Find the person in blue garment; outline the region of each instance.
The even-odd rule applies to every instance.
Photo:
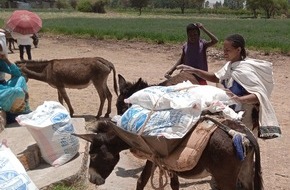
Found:
[[[270,96],[274,87],[273,72],[273,64],[267,61],[247,58],[245,47],[245,39],[239,34],[234,34],[227,37],[224,41],[223,49],[225,58],[227,62],[218,72],[210,72],[184,65],[177,66],[177,69],[194,74],[208,81],[217,83],[220,82],[225,88],[227,93],[232,99],[236,101],[239,106],[235,107],[236,111],[244,104],[257,104],[259,107],[259,137],[267,139],[273,138],[281,136],[281,130],[273,108],[270,102]]]
[[[29,113],[30,111],[29,103],[28,98],[28,91],[27,84],[25,79],[22,75],[20,69],[13,63],[8,59],[6,43],[5,34],[0,32],[0,109],[6,112],[6,119],[8,124],[14,122],[17,115],[22,114]],[[6,80],[5,73],[11,75],[10,79]]]

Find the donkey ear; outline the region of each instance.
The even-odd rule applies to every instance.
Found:
[[[142,89],[149,86],[148,85],[142,78],[139,78],[135,85],[136,88],[140,88],[138,90]]]
[[[96,133],[86,134],[77,134],[73,133],[70,135],[73,135],[83,139],[91,143],[92,143],[97,134]]]
[[[127,82],[123,76],[119,74],[118,75],[118,79],[119,87],[119,91],[120,91],[126,87]]]

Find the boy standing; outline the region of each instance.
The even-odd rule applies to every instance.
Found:
[[[212,46],[216,44],[218,41],[217,37],[215,36],[210,32],[200,23],[193,24],[193,23],[188,25],[186,29],[187,31],[187,41],[183,46],[182,50],[182,54],[180,58],[177,62],[170,70],[166,72],[165,77],[169,78],[174,71],[175,71],[177,66],[182,64],[206,71],[208,71],[207,55],[206,54],[207,48]],[[201,39],[200,36],[200,29],[204,32],[210,37],[210,41],[206,41],[205,39]],[[200,84],[205,85],[207,84],[206,80],[203,79],[196,76],[196,77]]]

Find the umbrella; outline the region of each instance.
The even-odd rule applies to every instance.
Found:
[[[32,34],[36,33],[41,29],[42,25],[42,21],[40,17],[35,13],[25,10],[17,10],[13,12],[6,23],[6,27],[12,31],[15,32],[22,34]]]

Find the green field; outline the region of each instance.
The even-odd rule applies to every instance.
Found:
[[[248,49],[262,50],[268,52],[278,52],[286,54],[290,54],[290,19],[245,19],[220,17],[213,15],[178,15],[158,15],[148,14],[140,16],[134,14],[118,13],[96,14],[90,13],[68,12],[37,12],[43,20],[43,27],[41,32],[47,33],[73,35],[88,37],[94,37],[100,39],[123,39],[132,40],[136,39],[156,43],[178,43],[186,41],[186,33],[185,28],[188,23],[193,22],[201,22],[212,32],[218,37],[220,41],[217,47],[221,48],[223,40],[227,35],[235,33],[242,34],[245,38]],[[5,20],[12,12],[4,12],[1,16],[0,24],[4,25]],[[207,36],[202,36],[206,38]]]

